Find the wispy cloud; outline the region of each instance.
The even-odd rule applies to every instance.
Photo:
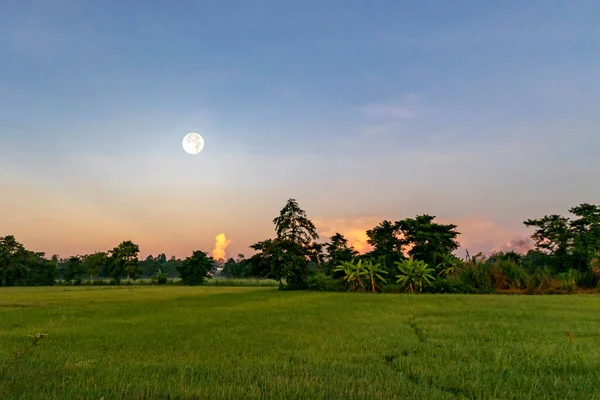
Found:
[[[389,123],[384,124],[378,124],[368,125],[364,127],[362,131],[363,135],[368,136],[375,136],[386,135],[391,134],[400,130],[401,126],[399,124]]]
[[[503,43],[531,45],[541,40],[551,42],[578,41],[582,39],[598,38],[599,31],[587,23],[573,24],[573,18],[581,18],[587,8],[588,14],[593,15],[597,7],[593,1],[584,2],[558,3],[547,2],[525,5],[517,3],[496,9],[494,13],[480,14],[461,24],[452,24],[427,32],[412,33],[404,31],[397,31],[383,35],[385,39],[400,46],[408,48],[417,48],[423,50],[452,49],[479,46],[488,46],[498,43]]]
[[[411,120],[418,119],[422,116],[421,96],[415,93],[407,93],[399,96],[369,103],[364,105],[359,109],[360,113],[364,119],[365,125],[362,129],[363,135],[370,136],[389,135],[389,134],[401,132],[406,124],[409,124]]]
[[[380,119],[409,119],[414,117],[414,113],[407,108],[400,105],[390,104],[370,104],[362,108],[363,113],[367,118]]]

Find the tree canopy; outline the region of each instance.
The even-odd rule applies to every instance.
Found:
[[[456,239],[460,233],[456,231],[457,226],[453,224],[439,224],[432,221],[436,218],[430,215],[420,215],[415,218],[408,218],[397,222],[398,227],[403,236],[403,243],[411,247],[408,251],[408,255],[416,260],[422,261],[429,265],[433,266],[437,265],[443,260],[444,256],[452,253],[460,246]]]
[[[284,278],[289,285],[298,288],[306,287],[306,281],[309,275],[309,261],[319,261],[319,254],[321,250],[321,246],[315,242],[319,237],[314,224],[307,216],[306,212],[298,206],[298,202],[290,197],[280,212],[278,217],[273,219],[276,237],[258,242],[250,247],[259,252],[253,259],[263,274],[279,281],[281,286]]]
[[[215,260],[205,252],[197,250],[193,252],[191,256],[188,257],[177,267],[182,283],[192,286],[202,284],[205,280],[210,278],[215,262]]]

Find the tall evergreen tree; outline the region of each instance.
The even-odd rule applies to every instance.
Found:
[[[273,219],[276,237],[259,242],[249,247],[260,252],[252,258],[256,272],[266,273],[271,277],[279,281],[281,286],[284,278],[291,288],[306,288],[306,281],[309,275],[309,262],[319,260],[320,246],[314,245],[319,236],[313,223],[307,216],[305,211],[301,209],[295,199],[290,198],[280,212],[279,216]]]

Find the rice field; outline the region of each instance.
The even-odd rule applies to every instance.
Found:
[[[415,295],[294,292],[278,291],[275,287],[223,286],[188,287],[171,285],[159,286],[0,288],[0,399],[401,399],[600,399],[600,297],[596,295],[545,296],[479,295]]]
[[[218,276],[209,278],[204,282],[204,286],[261,286],[278,287],[279,283],[276,281],[271,279],[247,278],[230,278]],[[129,282],[122,280],[119,285],[135,286],[140,285],[152,285],[152,278],[141,278]],[[111,279],[106,278],[92,280],[86,279],[82,280],[82,286],[96,286],[98,282],[103,284],[98,286],[111,285]],[[168,284],[179,284],[181,280],[180,278],[168,278]],[[74,286],[72,285],[65,285],[63,281],[57,281],[57,286]]]

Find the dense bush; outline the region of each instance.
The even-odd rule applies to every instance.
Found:
[[[493,280],[491,265],[484,263],[473,264],[469,263],[466,263],[457,275],[460,280],[475,293],[491,293],[495,291],[495,288]]]
[[[491,265],[491,270],[494,277],[494,281],[496,289],[526,289],[528,276],[526,271],[518,264],[508,259],[503,260],[498,260]]]
[[[592,269],[586,271],[579,274],[579,277],[577,281],[577,286],[584,288],[590,288],[592,289],[597,287],[599,281],[597,276]]]
[[[436,279],[432,284],[428,290],[432,293],[437,293],[460,294],[478,293],[478,291],[467,283],[462,280],[460,276],[453,275],[442,279]]]
[[[551,288],[553,284],[552,270],[548,267],[544,266],[535,270],[528,278],[527,284],[527,288],[530,293],[532,293],[537,290],[540,291],[545,291]]]
[[[395,293],[420,292],[419,288],[423,285],[423,292],[435,293],[466,294],[480,294],[504,292],[538,294],[557,294],[572,293],[579,287],[593,288],[599,285],[596,274],[592,271],[582,272],[572,269],[557,273],[550,268],[545,266],[533,268],[529,274],[522,259],[513,255],[507,256],[498,252],[488,259],[481,254],[467,257],[459,263],[453,262],[451,267],[438,268],[439,272],[436,276],[431,276],[432,269],[422,262],[415,262],[410,259],[397,263],[399,272],[397,281],[390,282],[381,287],[381,291],[385,293]],[[359,286],[355,285],[349,288],[357,290]],[[348,275],[341,279],[349,279]]]
[[[157,271],[155,276],[151,280],[153,285],[162,285],[167,283],[167,274],[163,273],[160,268]]]
[[[391,282],[382,286],[381,291],[383,293],[405,293],[405,289],[403,285],[395,282]]]
[[[308,278],[307,283],[309,290],[318,291],[331,291],[336,292],[348,290],[344,284],[340,279],[336,279],[322,272],[318,272]]]
[[[213,258],[207,255],[207,253],[200,251],[194,251],[192,255],[184,260],[177,268],[181,278],[181,283],[188,285],[200,285],[207,279],[211,278],[211,273],[213,269],[214,262]]]

